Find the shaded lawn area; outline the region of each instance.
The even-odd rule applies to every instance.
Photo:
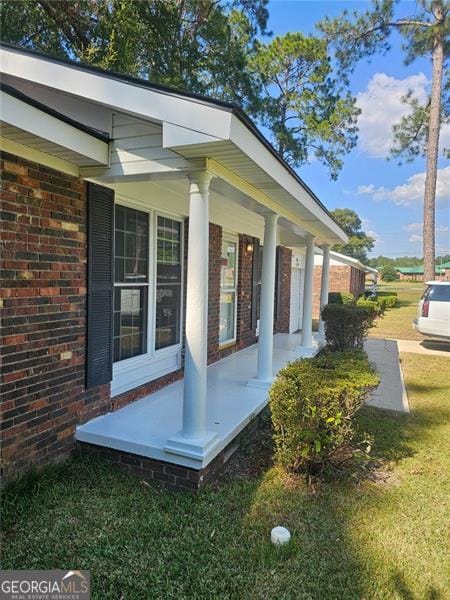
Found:
[[[227,598],[260,599],[444,599],[450,587],[447,568],[448,542],[445,525],[449,512],[449,471],[450,439],[448,435],[450,359],[404,354],[402,360],[413,412],[408,416],[365,408],[360,415],[359,424],[375,436],[374,455],[385,464],[363,481],[343,480],[323,485],[312,491],[301,481],[289,479],[270,464],[267,437],[262,433],[235,459],[231,469],[241,473],[241,478],[233,481],[225,475],[219,488],[203,490],[198,496],[181,493],[170,493],[144,484],[137,478],[117,471],[105,462],[76,458],[58,469],[49,469],[32,484],[7,491],[2,503],[3,568],[68,568],[91,569],[94,599],[217,599]],[[270,545],[270,529],[279,523],[289,527],[294,537],[287,548],[277,549]],[[264,443],[266,451],[254,453]]]
[[[382,318],[377,319],[376,323],[370,332],[371,337],[400,339],[411,340],[423,340],[424,336],[416,332],[412,326],[412,321],[416,318],[418,303],[424,288],[422,282],[413,282],[397,281],[390,283],[383,283],[378,286],[378,290],[385,292],[394,291],[398,292],[398,299],[396,307],[387,310]]]

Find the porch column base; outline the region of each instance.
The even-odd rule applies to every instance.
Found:
[[[168,453],[188,457],[202,462],[205,458],[216,446],[221,441],[216,432],[207,432],[201,437],[191,438],[183,437],[182,430],[167,440],[164,451]]]
[[[251,388],[264,389],[268,390],[271,386],[275,379],[276,378],[264,379],[252,378],[254,379],[250,379],[247,383],[247,387]]]

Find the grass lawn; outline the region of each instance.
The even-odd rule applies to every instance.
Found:
[[[390,283],[383,283],[378,286],[378,291],[394,291],[398,292],[398,299],[397,306],[386,311],[383,318],[378,319],[375,326],[370,333],[371,337],[402,339],[409,340],[422,340],[425,338],[412,328],[412,321],[416,318],[418,302],[423,291],[423,286],[421,282],[413,282],[397,281]]]
[[[41,477],[5,492],[2,504],[2,568],[90,568],[93,581],[93,598],[100,599],[280,599],[448,599],[448,534],[446,527],[450,506],[449,467],[450,439],[448,435],[450,359],[406,354],[402,358],[412,409],[410,417],[364,408],[359,421],[375,438],[374,453],[384,464],[367,479],[358,481],[342,480],[309,491],[303,482],[288,479],[254,451],[265,443],[267,457],[267,439],[262,435],[234,460],[241,477],[236,481],[225,476],[219,488],[203,490],[198,496],[168,492],[143,484],[138,478],[117,471],[106,463],[75,458],[62,467],[47,470]],[[279,523],[289,527],[294,537],[288,547],[277,550],[269,544],[270,529]]]

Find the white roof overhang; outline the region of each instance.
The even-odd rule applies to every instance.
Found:
[[[5,141],[3,145],[13,149],[15,144],[23,144],[29,146],[37,151],[64,156],[63,160],[80,166],[97,165],[108,165],[109,157],[109,147],[108,143],[73,125],[63,121],[58,117],[48,113],[5,91],[0,89],[0,135],[13,143],[12,147]]]
[[[283,221],[292,223],[301,231],[316,236],[318,243],[347,243],[346,235],[317,198],[292,169],[278,157],[265,139],[243,114],[225,103],[210,101],[164,89],[74,63],[69,63],[4,45],[0,49],[0,71],[6,75],[78,97],[140,118],[158,122],[163,125],[163,147],[175,152],[188,160],[206,159],[206,166],[212,173],[257,202],[267,211],[277,212]],[[101,158],[102,150],[97,147],[97,158]]]

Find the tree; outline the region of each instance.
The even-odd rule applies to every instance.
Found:
[[[326,165],[330,172],[331,178],[336,179],[342,164],[342,157],[353,148],[357,140],[357,131],[356,124],[359,111],[355,104],[355,99],[333,75],[326,41],[321,39],[299,33],[289,33],[284,36],[276,38],[268,44],[260,44],[251,62],[255,75],[260,81],[263,93],[259,106],[260,121],[270,129],[274,145],[281,157],[294,167],[305,164],[312,155]]]
[[[430,96],[425,106],[421,106],[409,93],[404,100],[412,110],[394,129],[395,140],[392,152],[395,157],[405,156],[409,160],[421,154],[426,156],[426,172],[424,198],[423,246],[424,250],[424,281],[433,279],[435,270],[435,202],[440,129],[442,122],[450,120],[450,69],[446,70],[444,83],[444,69],[450,53],[450,3],[446,0],[417,0],[415,4],[417,8],[417,14],[407,18],[395,18],[394,9],[399,0],[372,0],[372,8],[362,13],[354,12],[350,18],[346,10],[341,17],[332,20],[327,18],[320,24],[320,28],[334,45],[336,50],[336,57],[340,64],[344,75],[352,70],[359,59],[369,57],[379,51],[386,53],[390,48],[389,38],[393,31],[397,31],[404,37],[405,62],[409,64],[419,57],[432,57],[432,84]]]
[[[268,13],[266,8],[267,0],[143,0],[134,2],[127,0],[23,0],[19,2],[1,2],[1,39],[60,57],[78,60],[104,68],[161,83],[236,102],[245,107],[252,106],[259,93],[258,82],[249,69],[248,56],[254,51],[257,35],[265,35]]]
[[[356,212],[347,208],[342,209],[335,209],[331,214],[349,238],[348,244],[344,244],[334,245],[331,249],[335,251],[357,259],[364,263],[368,262],[367,252],[373,248],[374,244],[374,239],[366,234],[362,229],[362,223]]]
[[[390,265],[387,265],[381,268],[381,279],[386,282],[392,282],[396,280],[397,278],[397,273],[396,268]]]

